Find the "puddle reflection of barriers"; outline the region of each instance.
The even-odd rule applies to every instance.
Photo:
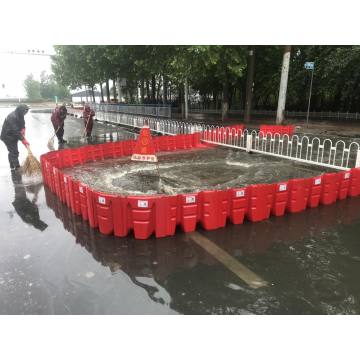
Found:
[[[297,213],[309,208],[332,204],[339,200],[360,195],[360,168],[325,174],[309,178],[292,179],[273,184],[259,184],[238,188],[219,190],[211,189],[194,193],[173,195],[162,194],[150,196],[128,196],[108,194],[96,190],[64,173],[61,169],[83,164],[87,162],[131,156],[136,142],[129,140],[50,152],[41,156],[41,160],[44,183],[76,214],[81,215],[84,220],[89,222],[90,227],[98,228],[102,234],[126,237],[132,230],[136,239],[147,239],[153,234],[157,237],[173,236],[178,225],[184,232],[193,232],[200,223],[205,230],[213,230],[224,227],[229,220],[234,224],[242,224],[246,218],[253,223],[267,219],[271,216],[281,216],[286,213]],[[200,132],[195,134],[155,137],[153,140],[156,151],[175,151],[201,147]],[[245,130],[238,129],[237,133],[245,139],[254,138]],[[222,137],[233,130],[217,131],[216,136]],[[274,146],[270,140],[270,148],[274,151]]]
[[[180,234],[165,241],[132,241],[132,237],[119,238],[106,236],[92,228],[56,197],[49,189],[45,187],[46,205],[54,211],[56,217],[61,220],[65,229],[75,236],[75,242],[85,248],[101,264],[108,267],[113,272],[124,271],[131,277],[142,275],[152,275],[157,280],[165,280],[168,276],[179,268],[187,269],[192,268],[199,264],[213,265],[219,263],[216,259],[190,241],[186,241],[184,236]],[[254,255],[264,254],[276,243],[291,244],[330,230],[339,224],[352,224],[359,220],[360,216],[359,212],[360,198],[358,197],[346,202],[339,202],[330,207],[320,208],[302,212],[290,217],[277,217],[263,223],[247,223],[242,226],[232,226],[214,231],[208,234],[209,238],[215,241],[226,251],[233,256]]]

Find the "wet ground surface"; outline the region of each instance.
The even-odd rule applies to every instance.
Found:
[[[252,289],[185,234],[178,232],[175,237],[136,242],[131,236],[122,239],[103,235],[92,229],[79,217],[75,215],[41,184],[31,184],[28,178],[10,177],[5,146],[1,142],[0,163],[0,314],[255,314],[360,314],[360,283],[357,278],[360,271],[360,198],[347,199],[330,206],[323,206],[297,214],[290,214],[259,223],[248,222],[238,226],[229,224],[226,228],[210,232],[203,231],[199,226],[198,231],[270,284],[266,287]],[[30,114],[26,116],[28,138],[37,156],[47,151],[46,145],[52,131],[48,114]],[[82,122],[78,119],[67,119],[65,137],[82,135]],[[96,123],[96,132],[100,135],[111,132],[115,129]],[[0,126],[9,110],[0,108]],[[19,143],[22,160],[27,155]],[[70,146],[86,142],[74,139]]]
[[[311,167],[272,157],[266,157],[255,154],[248,154],[243,151],[231,150],[217,147],[206,149],[164,153],[158,153],[158,165],[147,163],[131,162],[129,158],[111,159],[94,163],[90,163],[65,170],[64,172],[97,190],[114,194],[145,194],[149,195],[156,194],[175,194],[196,192],[207,189],[224,189],[247,186],[251,184],[268,183],[274,183],[294,178],[301,178],[319,175],[325,168]]]

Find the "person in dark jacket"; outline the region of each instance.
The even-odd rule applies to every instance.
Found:
[[[91,134],[93,126],[93,119],[95,115],[95,114],[94,110],[91,109],[89,105],[85,105],[83,113],[84,124],[85,128],[84,132],[88,138],[91,137]]]
[[[56,108],[53,112],[51,117],[51,121],[53,125],[59,144],[63,144],[67,141],[63,139],[64,131],[64,121],[67,115],[67,110],[65,105]]]
[[[25,137],[25,122],[24,115],[28,112],[29,108],[26,104],[21,104],[16,107],[16,109],[7,116],[3,124],[1,133],[0,138],[5,144],[8,150],[8,158],[11,170],[16,170],[20,168],[19,160],[18,141],[20,141],[26,146],[30,145],[29,144]]]

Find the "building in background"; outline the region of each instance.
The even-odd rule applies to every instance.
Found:
[[[82,91],[81,91],[71,94],[72,99],[72,103],[92,102],[93,100],[92,94],[91,90],[84,90]],[[98,91],[94,91],[95,102],[98,103],[100,103],[101,99],[101,93]]]

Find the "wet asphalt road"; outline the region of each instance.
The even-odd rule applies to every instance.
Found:
[[[251,289],[239,278],[181,232],[170,238],[136,241],[131,237],[122,239],[104,236],[92,229],[79,217],[74,215],[49,191],[41,185],[30,184],[27,179],[11,178],[8,166],[5,145],[0,144],[0,314],[253,314],[360,314],[360,283],[357,277],[360,271],[360,198],[347,199],[330,206],[324,206],[297,214],[289,214],[260,223],[246,223],[238,226],[230,225],[223,229],[210,232],[199,231],[271,285],[258,289]],[[47,150],[46,143],[52,131],[49,114],[31,114],[27,115],[27,136],[37,157]],[[82,119],[67,119],[64,138],[81,136]],[[95,133],[102,134],[116,129],[108,126],[96,124]],[[0,108],[0,127],[9,109]],[[22,160],[27,155],[19,143]],[[119,136],[130,137],[130,133],[120,132]],[[71,146],[80,143],[79,139],[73,139]]]

